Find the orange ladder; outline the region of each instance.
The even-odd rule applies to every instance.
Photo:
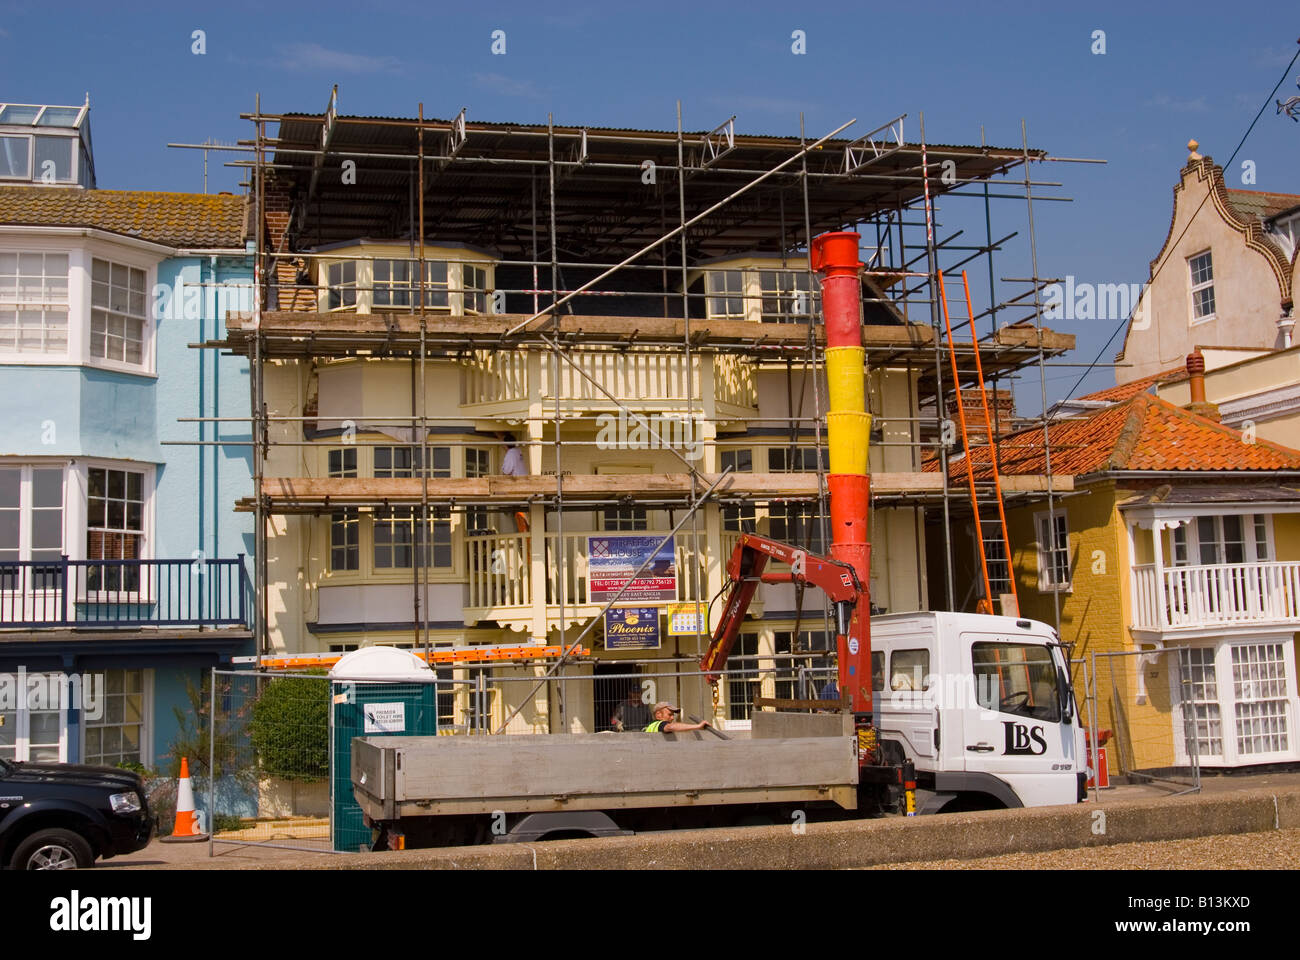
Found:
[[[952,320],[942,271],[938,273],[938,285],[947,336],[954,392],[956,397],[969,493],[974,519],[974,530],[980,564],[982,594],[977,607],[978,612],[989,614],[994,613],[990,566],[994,569],[993,580],[1007,584],[1009,592],[998,596],[1003,615],[1019,616],[1018,598],[1010,564],[1011,556],[1002,490],[978,340],[974,322],[967,273],[962,271],[965,315],[956,319],[970,324],[976,371],[975,381],[979,395],[986,441],[989,446],[988,462],[992,477],[992,497],[981,498],[976,480],[955,345],[952,330]]]

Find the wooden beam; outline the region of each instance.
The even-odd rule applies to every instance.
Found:
[[[274,507],[289,508],[295,504],[320,505],[320,509],[339,506],[391,503],[409,504],[421,501],[422,481],[418,478],[263,478],[262,491]],[[473,478],[432,478],[428,481],[429,497],[440,502],[519,502],[558,495],[555,476],[496,476]],[[565,475],[563,491],[566,500],[598,500],[624,498],[686,497],[693,490],[689,474],[636,474],[632,475]],[[731,473],[717,487],[717,496],[737,496],[810,498],[818,496],[818,479],[816,473]],[[942,477],[936,472],[918,473],[878,473],[871,476],[872,494],[937,493],[943,490]],[[1014,492],[1044,492],[1049,488],[1044,476],[1004,476],[1003,489]],[[1053,475],[1051,488],[1056,493],[1073,491],[1073,476]],[[718,474],[700,474],[701,481],[707,485],[717,479]],[[247,501],[241,501],[241,509],[247,509]]]
[[[266,335],[366,336],[419,337],[420,314],[364,314],[273,311],[263,314],[262,333]],[[561,317],[558,336],[626,337],[635,332],[638,342],[680,345],[685,335],[685,322],[675,318],[577,315]],[[802,324],[692,319],[691,335],[701,343],[748,343],[758,340],[777,346],[806,346],[808,329]],[[531,315],[505,314],[474,316],[427,313],[427,335],[436,339],[471,338],[486,343],[498,338]],[[863,345],[869,348],[928,346],[933,343],[933,329],[927,325],[913,324],[909,326],[885,325],[863,325]],[[227,330],[232,344],[244,341],[253,331],[251,313],[230,313],[226,319]],[[552,333],[554,322],[549,316],[539,319],[506,342],[511,343],[538,332]],[[825,340],[820,323],[813,330],[819,343]]]

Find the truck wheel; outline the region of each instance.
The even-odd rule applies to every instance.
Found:
[[[77,833],[64,829],[48,829],[37,831],[18,846],[11,863],[12,869],[23,870],[85,869],[93,866],[94,856],[89,843]]]

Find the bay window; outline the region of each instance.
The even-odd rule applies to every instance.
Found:
[[[94,257],[92,267],[91,353],[92,358],[113,360],[138,365],[144,362],[144,331],[147,320],[144,270]]]
[[[1194,751],[1203,765],[1222,766],[1293,760],[1297,754],[1291,728],[1296,694],[1294,677],[1294,647],[1290,639],[1263,637],[1187,648],[1179,652],[1179,674],[1171,684],[1178,694],[1182,725],[1181,736],[1177,740],[1180,763],[1188,763]]]
[[[15,252],[0,254],[0,351],[31,353],[65,353],[67,349],[69,309],[68,289],[69,259],[66,253]]]

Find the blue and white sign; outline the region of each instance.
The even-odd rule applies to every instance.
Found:
[[[605,649],[610,650],[644,650],[659,649],[661,644],[659,609],[652,607],[616,607],[605,611]]]
[[[648,558],[653,558],[639,577],[618,597],[621,602],[677,600],[677,577],[675,561],[675,542],[672,537],[656,552],[662,538],[655,536],[617,536],[588,536],[588,581],[590,602],[604,602],[612,600]]]

